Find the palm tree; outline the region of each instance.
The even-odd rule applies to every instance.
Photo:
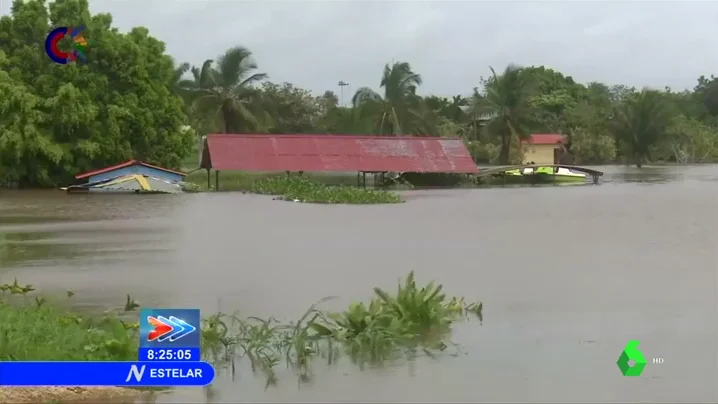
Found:
[[[244,47],[235,47],[229,49],[219,57],[216,63],[212,60],[206,60],[201,68],[193,67],[191,71],[193,76],[193,80],[184,80],[179,83],[181,91],[191,102],[197,113],[216,121],[219,128],[225,133],[238,133],[261,130],[268,116],[260,101],[260,91],[255,85],[269,76],[264,73],[253,73],[257,66],[252,57],[252,53]]]
[[[649,161],[651,148],[661,141],[667,130],[670,118],[670,112],[662,94],[657,91],[644,89],[639,93],[629,96],[614,110],[613,120],[616,137],[623,146],[635,165],[640,168],[644,162]]]
[[[501,75],[497,75],[494,69],[490,67],[492,75],[484,84],[484,94],[480,94],[476,87],[470,102],[469,113],[475,121],[486,120],[485,128],[490,135],[499,136],[501,140],[501,147],[499,155],[499,164],[509,164],[511,144],[513,138],[523,139],[529,135],[528,127],[532,120],[532,111],[529,104],[530,99],[533,94],[533,84],[528,75],[522,73],[522,69],[515,65],[509,64]]]
[[[383,97],[373,90],[367,87],[360,88],[351,99],[355,108],[359,108],[365,113],[376,119],[379,134],[389,133],[396,136],[405,133],[415,133],[422,128],[422,118],[419,110],[420,99],[416,94],[417,87],[423,83],[420,75],[412,71],[409,62],[397,62],[392,65],[386,64],[380,85],[384,90]]]
[[[175,67],[173,76],[171,80],[170,87],[171,91],[177,91],[181,90],[180,84],[183,80],[183,76],[189,71],[191,67],[189,63],[181,63]]]

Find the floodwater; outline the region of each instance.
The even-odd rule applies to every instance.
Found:
[[[716,402],[718,367],[716,284],[718,232],[718,166],[643,168],[606,167],[602,185],[427,191],[406,192],[406,204],[377,206],[322,206],[273,201],[268,197],[231,193],[141,196],[68,195],[55,191],[0,192],[0,283],[17,278],[51,294],[75,289],[79,304],[104,308],[121,307],[128,292],[145,306],[198,307],[207,312],[240,310],[245,314],[292,320],[323,296],[340,296],[326,307],[339,308],[351,301],[370,297],[374,286],[391,287],[412,269],[420,280],[441,282],[449,293],[484,301],[484,324],[474,321],[457,327],[452,340],[462,345],[464,354],[362,371],[348,364],[318,369],[313,383],[299,386],[290,373],[282,373],[279,385],[264,391],[264,380],[241,368],[234,381],[226,373],[217,377],[212,402],[380,402]],[[638,339],[649,363],[641,377],[622,377],[615,363],[627,340]],[[206,402],[204,390],[182,389],[158,398],[158,402]],[[653,357],[664,359],[662,364],[651,363]]]

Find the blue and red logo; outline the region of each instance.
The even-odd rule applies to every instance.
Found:
[[[50,32],[47,37],[45,43],[45,50],[50,59],[59,64],[67,64],[71,62],[78,62],[87,63],[88,44],[83,34],[84,26],[76,27],[59,27]],[[67,52],[63,51],[58,48],[58,43],[66,37],[69,37],[72,41],[72,50]]]
[[[200,314],[198,309],[143,309],[140,313],[140,346],[148,348],[200,348]]]
[[[161,342],[167,341],[172,342],[176,341],[192,333],[196,330],[196,327],[174,316],[165,317],[163,316],[148,316],[147,320],[152,329],[148,334],[147,339],[148,343],[154,341]]]

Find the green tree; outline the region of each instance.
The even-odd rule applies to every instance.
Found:
[[[252,53],[246,48],[239,46],[229,49],[219,57],[216,63],[212,60],[206,60],[200,69],[196,67],[192,69],[193,78],[179,83],[180,90],[186,93],[197,113],[214,121],[223,133],[236,133],[259,132],[266,130],[271,124],[271,116],[265,108],[266,104],[262,102],[260,89],[256,85],[269,77],[264,73],[252,73],[257,69],[257,65],[252,57]]]
[[[428,96],[423,98],[424,103],[427,108],[435,112],[439,116],[460,124],[467,122],[467,117],[464,108],[468,107],[469,103],[469,100],[461,95],[457,95],[450,98],[435,96]]]
[[[591,132],[583,128],[573,128],[571,138],[570,151],[574,164],[602,164],[613,161],[617,155],[617,151],[614,137],[603,133]]]
[[[691,164],[713,162],[718,160],[718,129],[705,124],[695,117],[689,117],[682,114],[673,119],[667,130],[669,136],[667,140],[669,144],[670,150],[676,162],[680,164]]]
[[[269,133],[311,133],[316,132],[317,122],[320,116],[322,106],[317,98],[312,96],[311,91],[296,87],[290,83],[279,84],[268,82],[263,82],[259,99],[264,104],[263,108],[273,117],[272,125],[269,129]]]
[[[165,54],[164,43],[150,36],[145,28],[136,28],[125,34],[111,28],[112,18],[107,14],[90,15],[87,0],[57,0],[48,6],[41,0],[15,0],[10,15],[0,18],[0,41],[4,53],[0,103],[0,182],[23,186],[52,185],[66,183],[75,173],[133,158],[172,168],[179,168],[181,161],[191,151],[192,137],[181,130],[186,121],[181,99],[173,94],[171,88],[174,72],[173,60]],[[42,51],[46,35],[53,26],[75,26],[86,25],[85,36],[91,44],[87,64],[56,65]]]
[[[580,84],[576,83],[571,76],[565,76],[559,72],[543,66],[524,68],[522,73],[528,75],[532,83],[534,92],[530,99],[529,103],[534,111],[536,131],[556,133],[566,133],[568,129],[567,112],[577,104],[586,98],[586,88]]]
[[[671,119],[670,111],[664,95],[658,91],[645,89],[626,97],[614,110],[614,127],[615,133],[625,151],[624,155],[628,157],[633,164],[640,168],[644,163],[651,160],[651,150],[664,139]]]
[[[363,115],[373,118],[376,122],[376,128],[379,134],[388,133],[392,135],[413,134],[418,134],[423,132],[425,128],[420,111],[421,105],[421,99],[416,95],[416,91],[422,80],[420,75],[412,71],[410,64],[406,62],[397,62],[392,65],[386,64],[380,84],[384,91],[383,97],[372,89],[367,87],[360,88],[353,97],[352,101],[354,107],[360,110]]]
[[[489,117],[485,124],[485,129],[489,134],[500,138],[501,146],[498,160],[499,164],[509,164],[511,157],[512,141],[517,142],[530,134],[529,129],[534,121],[533,115],[534,111],[530,103],[535,90],[529,74],[523,74],[522,69],[515,65],[509,64],[501,75],[497,75],[495,71],[491,66],[492,76],[484,82],[484,95],[475,90],[470,108],[470,114],[477,119],[483,117]]]
[[[718,77],[711,75],[710,78],[703,76],[699,76],[697,86],[693,89],[697,100],[701,102],[709,114],[714,117],[718,117]]]

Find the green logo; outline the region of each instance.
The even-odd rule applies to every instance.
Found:
[[[639,376],[646,366],[647,362],[642,353],[638,348],[640,341],[636,340],[631,340],[626,345],[622,353],[619,357],[617,363],[618,366],[624,376]],[[633,367],[629,363],[629,361],[634,361]]]

